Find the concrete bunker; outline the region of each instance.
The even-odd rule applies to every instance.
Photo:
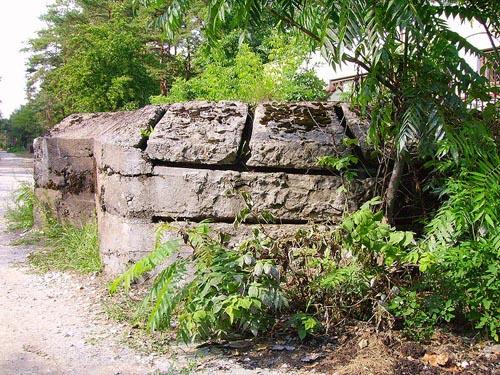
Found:
[[[173,220],[196,222],[208,218],[213,219],[215,226],[230,233],[234,219],[243,206],[242,190],[252,195],[255,209],[269,211],[279,220],[273,226],[273,231],[289,233],[305,223],[339,219],[346,207],[352,211],[370,197],[375,180],[369,177],[353,180],[347,193],[338,189],[343,183],[343,178],[317,166],[317,158],[326,155],[341,157],[353,154],[363,157],[365,148],[348,146],[342,139],[355,137],[364,142],[365,126],[345,105],[323,102],[261,103],[253,111],[246,103],[224,101],[220,102],[193,102],[144,107],[138,111],[71,115],[35,141],[35,187],[37,196],[60,220],[81,223],[97,215],[101,253],[106,272],[116,274],[153,249],[155,240],[154,229],[158,222]]]

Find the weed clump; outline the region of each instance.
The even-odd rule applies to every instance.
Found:
[[[14,192],[13,203],[8,208],[5,216],[7,220],[7,228],[12,231],[22,230],[31,232],[23,241],[43,244],[40,248],[29,256],[29,263],[36,271],[45,272],[54,270],[61,271],[75,271],[83,273],[100,273],[103,267],[100,257],[97,224],[96,219],[82,226],[78,226],[59,222],[48,210],[42,210],[42,230],[34,230],[34,207],[38,204],[32,184],[24,183]]]
[[[99,246],[97,226],[96,220],[95,220],[80,227],[56,222],[51,224],[45,235],[44,247],[29,256],[30,265],[35,269],[42,272],[47,272],[52,270],[65,271],[76,271],[82,273],[100,273],[103,267],[99,252]]]
[[[34,222],[34,218],[33,211],[35,203],[35,196],[32,184],[23,181],[18,189],[15,190],[12,199],[13,200],[12,204],[7,206],[5,217],[7,221],[7,227],[9,231],[25,230],[29,230],[33,228]]]

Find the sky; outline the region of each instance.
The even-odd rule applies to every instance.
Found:
[[[36,32],[43,27],[43,23],[38,18],[45,13],[47,6],[53,0],[15,0],[4,6],[0,14],[0,102],[0,112],[3,118],[8,118],[12,112],[26,102],[25,97],[25,88],[26,84],[25,67],[28,55],[19,51],[26,46],[26,41],[31,38],[36,36]]]

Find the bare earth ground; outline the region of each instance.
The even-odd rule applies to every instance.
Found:
[[[83,276],[74,274],[54,272],[43,275],[34,273],[27,263],[27,256],[36,246],[13,246],[14,242],[22,238],[22,233],[14,234],[7,232],[4,214],[12,192],[20,182],[32,180],[32,159],[28,156],[19,158],[0,150],[0,375],[21,375],[42,374],[65,375],[226,374],[232,375],[259,374],[285,375],[304,374],[356,375],[375,374],[500,374],[500,346],[492,343],[476,343],[470,340],[449,334],[438,334],[432,342],[424,345],[404,341],[397,333],[375,333],[371,327],[359,325],[327,337],[317,337],[303,344],[291,336],[282,335],[278,337],[269,332],[268,338],[189,347],[177,345],[166,336],[149,337],[141,330],[108,319],[104,311],[109,302],[104,276]]]

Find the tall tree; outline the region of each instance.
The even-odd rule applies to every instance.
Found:
[[[114,20],[102,25],[87,25],[79,27],[77,33],[71,39],[68,44],[75,52],[69,56],[65,64],[51,74],[52,83],[49,87],[52,92],[60,93],[65,107],[72,112],[97,111],[111,111],[130,108],[136,108],[147,103],[149,96],[156,92],[156,85],[146,69],[149,55],[144,54],[144,49],[141,41],[137,36],[137,29],[130,25],[124,20]]]
[[[48,27],[38,32],[38,37],[31,40],[28,50],[31,54],[28,65],[28,93],[30,98],[42,111],[44,122],[49,125],[53,125],[67,115],[74,112],[105,111],[134,108],[148,103],[149,97],[160,91],[150,68],[154,65],[154,56],[147,44],[145,20],[134,16],[131,2],[127,0],[111,0],[107,1],[87,0],[58,0],[43,17]]]
[[[186,16],[187,20],[175,37],[169,38],[149,25],[162,13],[154,7],[134,9],[130,0],[57,0],[42,18],[48,26],[38,32],[38,36],[30,41],[27,50],[31,54],[28,65],[28,93],[30,98],[42,111],[44,124],[53,125],[69,114],[78,111],[108,111],[131,108],[146,104],[150,96],[160,93],[166,96],[177,76],[189,79],[193,72],[192,59],[201,41],[202,14],[207,13],[204,0],[193,1],[192,9]]]
[[[11,114],[10,118],[6,121],[5,126],[8,138],[11,145],[18,148],[26,149],[30,146],[33,139],[41,135],[43,131],[43,127],[41,125],[37,115],[37,110],[30,104],[22,106]]]

